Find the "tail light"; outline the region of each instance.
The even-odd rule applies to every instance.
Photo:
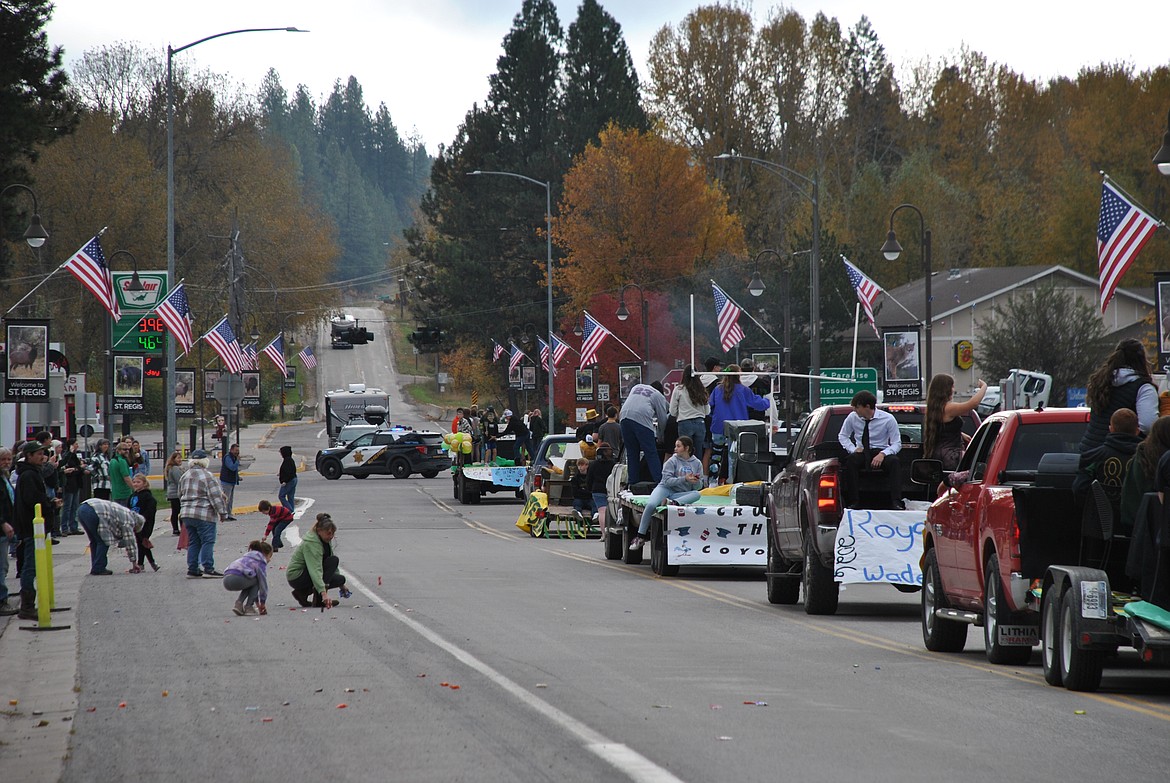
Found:
[[[542,486],[542,474],[538,473],[533,475],[533,488],[536,490],[540,490]]]
[[[428,450],[427,446],[423,445],[414,446],[418,452],[424,456],[428,455]]]
[[[817,492],[817,504],[818,512],[828,514],[838,513],[840,509],[838,485],[838,477],[836,473],[826,472],[819,477]]]

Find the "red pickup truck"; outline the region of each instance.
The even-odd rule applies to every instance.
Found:
[[[999,664],[1021,664],[1029,660],[1033,646],[1040,643],[1045,681],[1074,690],[1090,691],[1098,689],[1105,661],[1123,647],[1133,647],[1144,664],[1170,664],[1170,632],[1165,625],[1170,599],[1149,585],[1146,602],[1126,593],[1131,584],[1124,567],[1130,540],[1114,523],[1115,512],[1101,486],[1094,481],[1084,499],[1075,496],[1071,486],[1079,463],[1078,447],[1090,416],[1086,409],[1053,409],[996,413],[980,427],[957,468],[967,481],[939,497],[929,509],[923,536],[922,636],[928,650],[953,653],[963,650],[969,625],[982,626],[988,661]],[[1164,528],[1148,545],[1170,552],[1170,528],[1156,494],[1147,496],[1151,516]],[[912,467],[914,479],[931,484],[940,472],[937,464],[922,459]]]

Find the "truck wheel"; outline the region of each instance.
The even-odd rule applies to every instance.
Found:
[[[322,475],[328,480],[337,480],[342,474],[342,468],[340,462],[333,459],[324,461],[321,468]]]
[[[819,557],[812,552],[808,536],[804,543],[804,563],[803,572],[804,606],[806,613],[812,615],[835,615],[839,600],[839,586],[834,580],[834,572],[822,564]]]
[[[608,524],[602,532],[604,555],[606,560],[619,560],[622,556],[622,538],[609,529],[610,525]]]
[[[643,559],[643,553],[642,548],[632,552],[629,548],[630,541],[636,533],[636,524],[632,522],[633,512],[628,508],[622,508],[623,530],[621,538],[622,559],[625,564],[634,565],[638,565],[642,563]]]
[[[1045,591],[1042,606],[1041,629],[1041,646],[1043,675],[1047,683],[1054,686],[1062,686],[1062,657],[1060,653],[1061,627],[1060,619],[1061,605],[1057,585],[1051,584]]]
[[[1000,644],[998,634],[1001,623],[1010,622],[1010,614],[1006,601],[999,572],[997,555],[992,554],[987,561],[985,571],[984,608],[984,638],[987,657],[990,663],[1000,665],[1021,665],[1027,663],[1031,656],[1031,647],[1023,646],[1009,646]]]
[[[409,477],[411,472],[409,463],[404,459],[399,458],[394,460],[390,465],[390,473],[397,479],[403,479]]]
[[[452,476],[453,486],[453,499],[457,500],[461,500],[460,482],[462,474],[461,473],[457,473]]]
[[[968,631],[968,624],[938,617],[935,610],[947,607],[938,569],[936,549],[931,548],[924,557],[921,622],[924,645],[928,650],[935,652],[961,652],[964,648]]]
[[[772,576],[767,578],[767,597],[769,602],[773,604],[796,604],[799,598],[800,580],[789,577]],[[787,573],[790,569],[790,564],[780,555],[778,547],[773,544],[771,531],[769,529],[768,540],[767,572],[771,574]]]
[[[651,524],[650,538],[651,554],[651,568],[654,573],[660,576],[677,576],[680,566],[669,564],[666,546],[666,536],[662,523],[656,517]]]
[[[466,505],[472,502],[467,480],[465,474],[459,472],[457,479],[457,487],[456,492],[461,504]]]
[[[422,477],[430,479],[437,476],[439,471],[433,470],[427,470],[421,472]]]
[[[1064,591],[1060,600],[1061,609],[1059,627],[1059,660],[1061,677],[1066,688],[1075,691],[1093,692],[1099,689],[1105,656],[1105,651],[1078,649],[1076,640],[1077,632],[1076,624],[1079,613],[1079,606],[1073,586],[1069,586]]]

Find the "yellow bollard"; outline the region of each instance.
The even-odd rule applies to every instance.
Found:
[[[41,504],[36,504],[33,523],[35,548],[36,581],[38,593],[37,607],[38,611],[38,626],[44,628],[49,625],[50,617],[50,606],[46,598],[46,594],[49,589],[49,581],[47,575],[51,554],[47,551],[45,527]]]
[[[70,625],[56,626],[50,625],[50,618],[53,586],[51,573],[52,563],[51,553],[46,545],[45,521],[43,517],[41,503],[34,506],[34,534],[36,577],[38,596],[37,606],[38,614],[38,622],[36,626],[22,626],[22,630],[43,631],[67,629]]]
[[[56,611],[53,576],[54,571],[53,560],[53,548],[51,544],[51,535],[46,531],[45,520],[39,516],[40,508],[39,503],[37,507],[38,516],[34,517],[34,529],[40,529],[42,540],[46,542],[44,549],[44,582],[42,583],[40,575],[43,572],[39,561],[37,570],[38,578],[39,606],[47,606],[49,612]]]

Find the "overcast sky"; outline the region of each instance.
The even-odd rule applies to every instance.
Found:
[[[431,153],[453,140],[458,126],[473,103],[483,103],[503,41],[522,0],[200,0],[196,2],[160,2],[156,0],[55,0],[56,9],[47,30],[51,45],[65,47],[67,66],[87,49],[119,41],[135,41],[164,55],[168,44],[177,48],[205,36],[238,28],[294,26],[312,31],[308,34],[260,33],[218,38],[178,55],[186,66],[228,74],[254,92],[268,68],[275,67],[290,95],[303,82],[318,101],[331,91],[334,80],[356,76],[372,111],[383,101],[403,137],[416,132]],[[976,6],[927,0],[791,0],[786,4],[810,20],[819,11],[836,17],[846,30],[867,14],[895,67],[956,52],[964,44],[1032,79],[1075,74],[1081,67],[1106,62],[1128,62],[1143,70],[1170,63],[1165,31],[1170,10],[1165,1],[1135,0],[1116,7],[1045,0],[988,0]],[[620,24],[643,79],[651,37],[664,25],[676,25],[700,3],[695,0],[602,0],[601,4]],[[574,20],[579,0],[556,0],[564,29]],[[752,3],[757,22],[764,20],[777,3]]]

